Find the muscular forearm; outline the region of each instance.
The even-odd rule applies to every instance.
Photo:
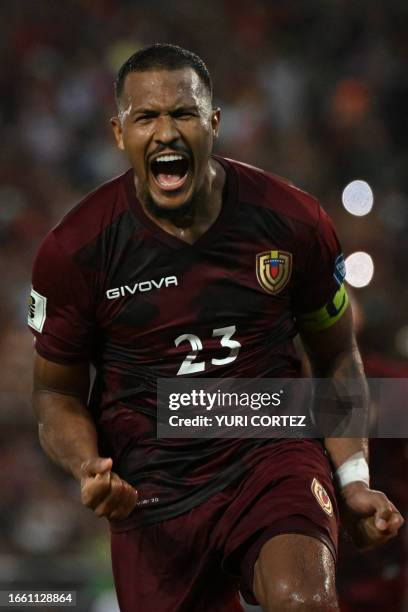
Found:
[[[364,373],[362,361],[357,347],[354,343],[352,350],[342,353],[332,362],[328,360],[324,367],[320,367],[318,371],[314,370],[315,376],[327,378],[333,380],[333,390],[334,394],[337,384],[341,389],[342,398],[346,400],[346,405],[349,410],[350,404],[358,398],[358,405],[352,405],[352,410],[357,410],[361,411],[361,418],[358,419],[361,424],[367,422],[369,401],[368,388]],[[368,459],[368,442],[367,438],[361,437],[355,437],[351,438],[343,437],[325,437],[325,445],[335,469],[336,469],[352,456],[359,452],[363,452],[367,461]],[[343,397],[350,389],[350,396],[345,398]]]
[[[325,445],[336,473],[342,520],[357,545],[361,547],[370,547],[379,545],[394,537],[403,523],[403,519],[398,511],[383,493],[370,489],[367,460],[368,452],[367,438],[361,437],[333,437],[330,432],[344,431],[348,434],[364,435],[368,421],[368,410],[369,402],[367,382],[365,378],[363,366],[354,335],[351,309],[349,307],[340,319],[331,326],[321,330],[302,331],[302,339],[308,354],[314,378],[323,380],[321,386],[316,388],[314,411],[316,423],[325,439]]]
[[[111,457],[100,457],[98,450],[97,432],[93,421],[86,407],[85,399],[89,392],[89,366],[87,362],[70,365],[65,365],[51,362],[37,354],[35,355],[33,403],[39,426],[39,434],[41,445],[48,456],[55,462],[73,475],[80,484],[82,503],[94,511],[97,516],[105,516],[111,519],[123,519],[135,508],[138,496],[136,490],[112,471],[113,461]]]
[[[38,418],[40,443],[47,455],[56,463],[72,474],[78,481],[81,477],[80,469],[83,462],[98,456],[97,436],[94,424],[85,405],[81,399],[73,396],[47,391],[36,391],[33,396],[34,408]]]

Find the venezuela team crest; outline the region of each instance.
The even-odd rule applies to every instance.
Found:
[[[275,294],[281,291],[287,284],[290,278],[292,269],[292,254],[281,250],[273,250],[257,254],[256,259],[256,272],[258,281],[262,288],[269,293]]]
[[[333,510],[332,503],[329,496],[324,488],[318,480],[314,478],[311,485],[311,490],[317,501],[326,514],[328,514],[330,517],[333,516]]]

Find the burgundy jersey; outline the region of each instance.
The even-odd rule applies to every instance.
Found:
[[[67,364],[89,361],[97,371],[89,407],[97,425],[102,453],[112,455],[115,471],[138,489],[140,502],[127,524],[148,524],[183,513],[240,477],[252,466],[251,457],[260,446],[274,443],[271,439],[156,439],[156,379],[163,377],[208,377],[283,378],[299,376],[300,364],[292,345],[300,322],[330,305],[341,283],[341,250],[330,220],[314,198],[284,181],[251,166],[217,157],[226,174],[222,209],[216,221],[192,246],[165,232],[146,216],[136,197],[132,170],[104,185],[84,199],[44,239],[34,265],[29,324],[36,337],[36,352],[50,361]]]

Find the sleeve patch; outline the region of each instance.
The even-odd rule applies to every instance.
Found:
[[[298,316],[298,326],[301,331],[317,331],[328,328],[338,321],[344,313],[347,308],[349,301],[347,293],[343,284],[342,284],[332,299],[323,307],[316,311]]]
[[[47,298],[36,291],[32,288],[29,299],[28,304],[28,325],[41,334],[46,318],[46,312]]]
[[[343,253],[342,253],[337,256],[337,257],[335,261],[335,267],[333,275],[338,285],[341,286],[345,278],[346,274],[345,262]]]

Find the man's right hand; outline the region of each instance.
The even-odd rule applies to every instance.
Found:
[[[399,511],[384,493],[369,488],[364,482],[356,481],[348,484],[341,491],[341,514],[344,525],[358,548],[367,550],[384,544],[396,536],[404,521]]]
[[[111,471],[113,463],[111,458],[106,458],[96,457],[82,463],[80,471],[80,482],[82,503],[87,507],[93,510],[96,515],[100,517],[106,517],[110,520],[118,520],[126,518],[132,511],[135,507],[138,499],[137,491],[128,483],[120,478],[118,475]]]

